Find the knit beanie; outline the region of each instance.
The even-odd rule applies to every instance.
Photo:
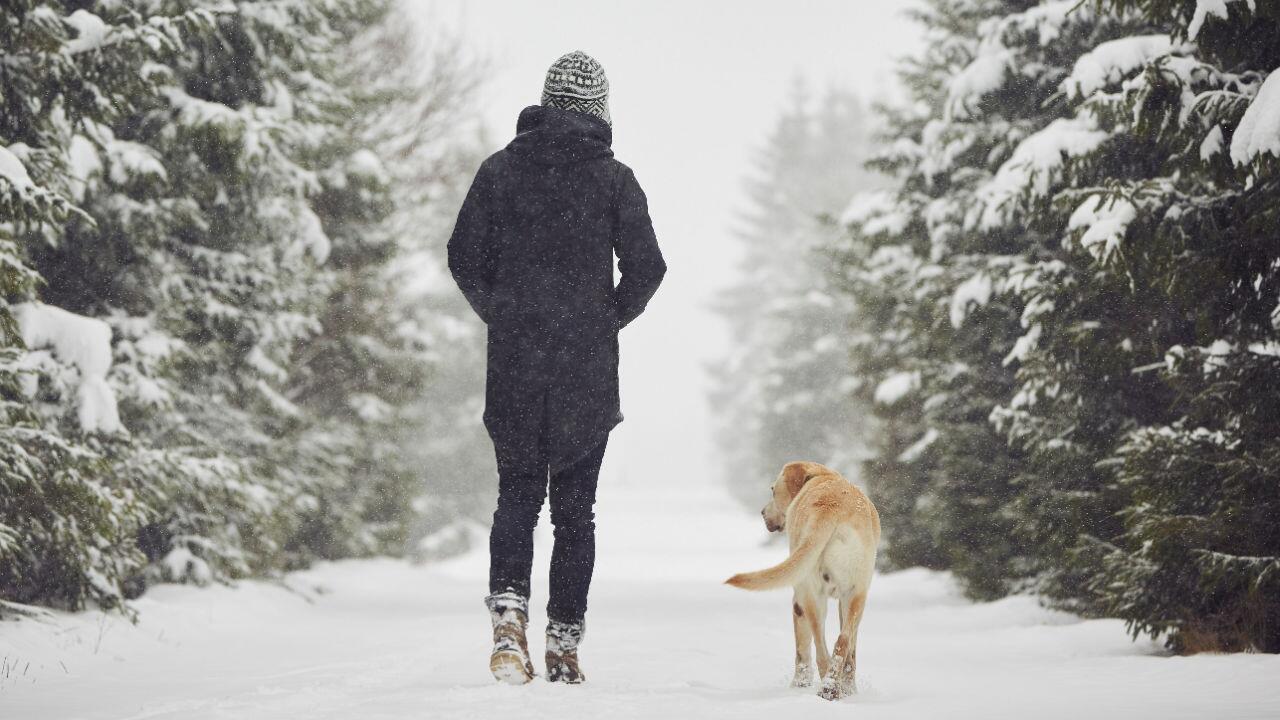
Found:
[[[541,98],[541,105],[591,114],[602,119],[611,125],[608,103],[609,84],[603,68],[595,59],[579,50],[558,58],[548,70]]]

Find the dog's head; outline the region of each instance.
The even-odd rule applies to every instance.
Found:
[[[785,529],[786,515],[791,503],[806,483],[826,469],[816,463],[800,462],[791,462],[784,466],[781,472],[771,487],[771,501],[762,508],[761,514],[769,532],[778,532]]]

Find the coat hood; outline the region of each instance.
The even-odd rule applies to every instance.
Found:
[[[520,114],[517,123],[517,136],[506,146],[510,152],[539,164],[550,165],[569,164],[602,157],[612,157],[612,132],[610,126],[602,119],[585,113],[540,105],[526,107]]]

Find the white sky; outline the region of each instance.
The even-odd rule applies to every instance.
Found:
[[[717,289],[731,281],[736,271],[734,217],[744,207],[743,186],[755,154],[800,77],[817,93],[827,86],[851,88],[870,101],[894,94],[893,61],[919,45],[919,31],[901,13],[912,3],[869,0],[658,0],[630,1],[406,0],[428,33],[442,28],[460,33],[470,47],[490,61],[490,73],[480,105],[495,151],[510,141],[520,109],[538,102],[545,69],[561,54],[580,49],[602,62],[610,82],[615,156],[632,167],[647,194],[659,242],[670,270],[646,314],[622,332],[622,406],[626,419],[612,435],[601,483],[716,482],[721,477],[714,458],[713,425],[706,399],[708,363],[722,354],[730,338],[708,306]],[[775,475],[777,468],[761,468],[762,481]]]

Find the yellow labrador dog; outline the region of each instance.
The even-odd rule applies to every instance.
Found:
[[[793,587],[793,623],[796,649],[793,687],[808,687],[812,681],[811,645],[816,647],[818,672],[823,681],[818,695],[833,700],[856,691],[855,671],[857,634],[874,568],[881,527],[877,510],[864,493],[831,468],[812,462],[789,462],[772,485],[772,499],[761,512],[769,532],[787,530],[791,555],[781,563],[768,569],[735,575],[725,582],[748,591]],[[824,634],[828,597],[837,600],[840,617],[840,628],[833,655],[829,656]]]

